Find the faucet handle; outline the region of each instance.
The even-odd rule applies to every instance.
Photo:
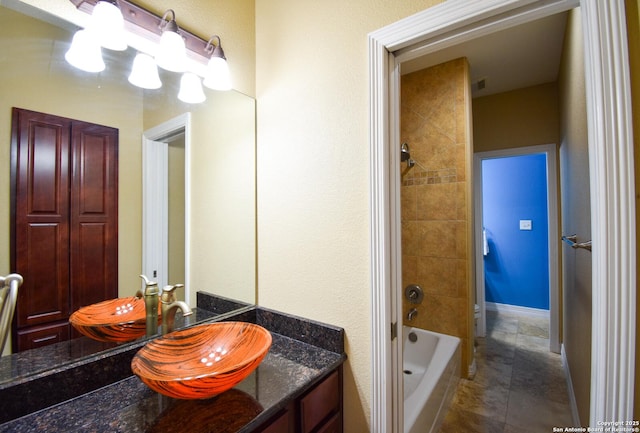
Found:
[[[412,304],[419,304],[423,301],[424,295],[423,289],[419,285],[415,284],[409,284],[405,289],[404,293],[407,300]]]
[[[149,278],[142,274],[138,276],[144,281],[145,285],[146,286],[150,286],[157,285],[157,282],[152,281],[148,279]]]
[[[143,280],[145,284],[144,293],[145,297],[147,295],[154,295],[154,296],[158,294],[158,291],[157,282],[151,281],[144,275],[140,275],[140,276]]]
[[[171,303],[177,300],[176,298],[175,291],[176,289],[184,287],[184,284],[176,284],[174,285],[168,285],[163,287],[161,297],[161,301],[164,303]]]
[[[180,288],[184,287],[184,284],[176,284],[174,285],[168,285],[163,287],[163,293],[171,293],[177,289]]]

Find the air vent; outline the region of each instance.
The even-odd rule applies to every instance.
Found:
[[[486,80],[487,79],[483,78],[477,81],[477,90],[483,90],[486,86]]]

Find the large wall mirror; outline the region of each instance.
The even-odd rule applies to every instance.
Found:
[[[108,126],[119,129],[118,296],[132,296],[142,286],[138,275],[142,273],[143,193],[143,134],[171,120],[188,114],[190,125],[190,144],[185,156],[185,145],[181,136],[165,137],[170,147],[169,184],[172,189],[169,214],[170,238],[169,270],[185,280],[168,283],[187,283],[184,297],[194,307],[198,290],[251,304],[255,303],[256,283],[255,99],[235,91],[221,92],[205,89],[207,100],[201,104],[186,104],[177,99],[179,78],[177,74],[161,71],[162,89],[145,90],[132,86],[127,80],[135,50],[130,48],[123,52],[102,50],[107,69],[99,73],[87,73],[74,68],[63,59],[77,26],[17,0],[3,0],[0,4],[0,159],[5,164],[0,173],[0,233],[0,270],[10,273],[10,186],[11,108],[16,107]],[[231,63],[233,53],[226,53]]]

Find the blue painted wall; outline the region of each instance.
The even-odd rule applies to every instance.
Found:
[[[549,310],[548,231],[546,169],[546,154],[539,154],[484,160],[482,167],[483,195],[483,222],[487,237],[489,253],[484,256],[486,301]],[[520,220],[532,220],[532,231],[520,230]]]

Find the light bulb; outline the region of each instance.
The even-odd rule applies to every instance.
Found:
[[[211,57],[208,63],[206,76],[202,84],[211,89],[224,91],[232,89],[229,69],[226,60],[221,57]]]
[[[87,30],[93,33],[101,46],[108,49],[121,51],[126,50],[127,46],[124,28],[124,19],[120,10],[115,4],[107,1],[98,1],[93,10],[92,15]]]
[[[178,33],[170,30],[165,30],[162,34],[158,50],[155,57],[156,63],[158,66],[166,70],[174,72],[184,72],[186,69],[186,52],[184,40],[182,38]]]
[[[134,59],[131,72],[128,78],[129,82],[134,85],[146,89],[159,89],[162,85],[159,76],[157,66],[150,55],[143,53],[138,53]]]
[[[201,83],[200,78],[195,74],[191,72],[187,72],[182,75],[178,97],[181,101],[192,104],[204,102],[206,99]]]
[[[99,72],[105,70],[105,64],[102,58],[101,47],[91,33],[86,30],[79,30],[74,34],[71,46],[64,56],[67,62],[79,69],[89,72]]]

